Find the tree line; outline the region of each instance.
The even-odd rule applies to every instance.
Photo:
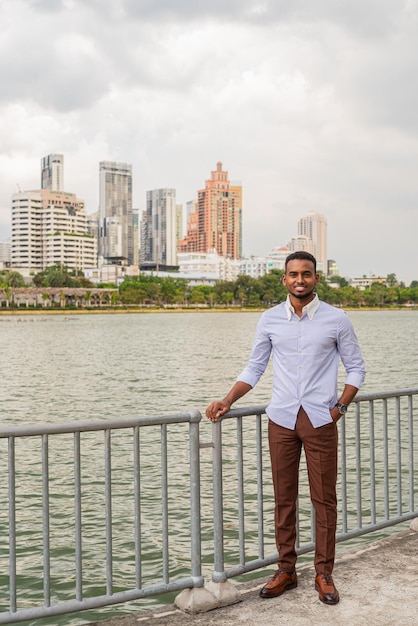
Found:
[[[188,281],[175,275],[167,277],[141,274],[133,277],[126,277],[119,287],[117,297],[112,298],[115,306],[202,306],[213,307],[217,306],[230,307],[268,307],[284,300],[287,295],[287,290],[282,283],[282,271],[272,270],[269,274],[256,278],[246,275],[239,275],[235,281],[219,281],[213,285],[205,285],[191,286]],[[388,274],[385,285],[377,282],[363,290],[349,285],[346,279],[341,277],[333,277],[333,287],[321,272],[316,291],[320,299],[336,306],[357,307],[384,307],[414,305],[418,304],[418,280],[412,281],[409,287],[397,280],[395,274]],[[94,285],[80,272],[71,271],[61,266],[52,266],[35,275],[32,280],[32,287],[53,287],[116,288],[115,284],[104,284]],[[28,287],[27,283],[17,271],[0,271],[0,287]]]

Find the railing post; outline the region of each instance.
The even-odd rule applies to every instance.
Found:
[[[175,599],[175,605],[184,612],[194,614],[208,611],[220,606],[220,602],[214,593],[206,587],[204,587],[204,579],[201,572],[201,517],[200,494],[200,430],[201,414],[196,410],[191,412],[189,435],[190,465],[190,487],[191,509],[191,561],[193,584],[193,588],[185,589],[178,594]]]
[[[408,396],[408,431],[409,435],[408,439],[409,443],[409,508],[410,512],[414,510],[414,434],[413,423],[414,425],[413,416],[413,400],[412,396]]]
[[[203,587],[204,583],[201,568],[201,519],[200,486],[201,482],[200,473],[200,436],[199,432],[201,417],[200,412],[194,410],[190,424],[190,486],[191,508],[191,561],[192,575],[195,587]]]
[[[16,612],[17,608],[16,570],[16,482],[15,447],[15,438],[10,436],[8,443],[8,487],[9,509],[9,574],[10,608],[10,612]]]
[[[224,566],[223,524],[223,491],[222,468],[222,438],[221,421],[212,423],[213,451],[213,513],[214,545],[214,569],[212,575],[212,581],[216,583],[225,582],[227,578]]]
[[[218,602],[218,606],[226,606],[240,601],[240,594],[236,586],[231,583],[227,580],[227,574],[225,569],[224,556],[223,513],[223,489],[222,466],[222,428],[223,418],[212,424],[213,456],[213,497],[214,541],[214,569],[212,573],[212,579],[206,587],[214,596]]]

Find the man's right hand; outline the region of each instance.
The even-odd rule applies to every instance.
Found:
[[[210,404],[206,410],[206,416],[210,421],[215,422],[222,416],[230,410],[230,404],[224,401],[215,401]]]

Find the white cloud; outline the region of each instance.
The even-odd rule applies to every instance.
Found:
[[[147,188],[175,186],[179,202],[192,199],[220,159],[233,180],[241,180],[244,191],[244,252],[263,255],[275,245],[284,244],[295,234],[298,217],[310,210],[319,210],[328,217],[329,256],[336,260],[344,274],[394,272],[406,282],[418,277],[418,255],[414,238],[418,228],[417,137],[417,43],[418,0],[378,0],[287,0],[181,1],[174,3],[169,0],[5,1],[0,6],[0,238],[10,233],[10,196],[17,184],[26,189],[39,186],[39,158],[51,152],[64,153],[66,188],[86,200],[89,212],[97,209],[99,160],[112,159],[133,163],[135,206],[143,210]]]

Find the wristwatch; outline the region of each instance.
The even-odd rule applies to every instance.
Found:
[[[347,405],[340,403],[336,403],[335,408],[336,406],[339,410],[340,416],[342,416],[346,414],[348,409]]]

